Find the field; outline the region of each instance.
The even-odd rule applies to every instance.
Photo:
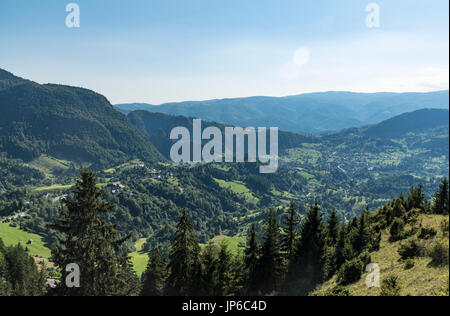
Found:
[[[42,155],[29,163],[28,162],[28,166],[32,167],[36,169],[37,169],[43,173],[48,177],[52,177],[53,174],[65,171],[70,168],[70,162],[62,160],[60,160],[47,156]]]
[[[8,223],[0,224],[0,237],[7,246],[17,245],[19,243],[28,248],[30,255],[42,258],[51,258],[51,251],[45,246],[41,236],[23,231],[16,227],[10,227]],[[142,252],[142,247],[146,240],[145,237],[137,241],[135,245],[137,251],[130,254],[135,271],[140,276],[145,271],[148,261],[148,257],[147,253]],[[32,238],[33,243],[30,245],[25,244]]]
[[[243,250],[246,244],[246,238],[242,237],[230,237],[222,235],[218,236],[217,236],[209,241],[217,245],[223,244],[227,245],[228,249],[234,254],[236,255],[237,254]],[[206,247],[206,244],[201,244],[202,248]]]
[[[60,190],[66,190],[70,189],[75,186],[73,184],[65,185],[57,184],[55,184],[50,186],[46,186],[35,188],[32,190],[35,192],[44,192]],[[109,184],[107,183],[98,183],[95,185],[99,188],[102,188],[107,186]]]
[[[246,187],[243,183],[236,181],[227,181],[219,179],[214,179],[222,188],[226,188],[229,189],[236,194],[244,196],[247,201],[254,203],[258,203],[259,199],[253,195],[252,191]]]
[[[64,190],[69,189],[74,186],[72,185],[67,185],[53,184],[55,185],[39,187],[32,190],[36,192],[52,191],[59,190]]]
[[[41,236],[25,232],[16,227],[10,227],[8,223],[0,224],[0,237],[7,246],[17,245],[19,242],[23,246],[28,248],[30,255],[35,256],[46,258],[49,258],[51,254],[49,249],[45,246]],[[26,243],[32,238],[33,243],[29,245]]]
[[[138,275],[139,276],[140,276],[145,272],[149,259],[148,255],[147,253],[142,251],[142,248],[145,243],[147,239],[146,238],[142,238],[137,241],[135,245],[136,251],[130,254],[131,259],[134,269]]]

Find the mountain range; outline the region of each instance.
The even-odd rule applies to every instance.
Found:
[[[168,138],[173,127],[183,126],[192,131],[192,117],[199,117],[194,114],[202,111],[203,127],[216,126],[224,130],[227,119],[243,126],[280,126],[279,141],[280,151],[300,147],[305,143],[327,143],[338,145],[355,137],[362,139],[377,139],[401,137],[412,132],[417,133],[439,127],[448,128],[448,92],[394,94],[390,93],[368,94],[331,92],[302,95],[283,98],[270,98],[260,97],[171,104],[159,106],[135,105],[121,105],[114,108],[105,97],[87,89],[51,84],[43,85],[17,77],[6,71],[0,69],[0,152],[6,153],[9,158],[19,158],[26,162],[43,155],[91,166],[103,167],[116,165],[137,158],[155,162],[168,160],[171,145],[175,142]],[[306,128],[310,123],[317,130],[346,128],[327,137],[305,136],[290,131]],[[402,113],[379,123],[359,127],[364,120],[369,122],[378,120],[385,116],[392,116],[398,112]],[[438,143],[445,142],[448,138],[436,137],[429,145],[436,149]],[[183,111],[183,116],[152,112],[160,109],[170,112]],[[421,109],[405,113],[400,111],[417,107]],[[268,117],[278,106],[280,111]],[[444,143],[441,147],[445,155],[447,147]],[[129,112],[127,116],[114,109]],[[434,105],[439,109],[424,109]],[[323,118],[316,121],[312,123],[318,115]],[[147,110],[133,110],[141,107]],[[358,108],[364,109],[359,114]],[[341,115],[348,118],[341,120]]]
[[[121,104],[115,105],[116,109],[126,114],[136,110],[142,110],[167,114],[201,118],[206,121],[210,121],[244,127],[253,126],[277,127],[281,130],[304,134],[336,132],[346,128],[375,124],[404,113],[426,108],[449,109],[449,94],[447,90],[427,93],[374,93],[330,92],[304,94],[279,98],[275,97],[255,97],[173,103],[168,103],[157,106],[143,103]]]

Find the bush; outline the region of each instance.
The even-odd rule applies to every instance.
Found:
[[[426,255],[426,248],[417,240],[413,239],[406,243],[401,245],[398,250],[398,254],[402,257],[400,258],[404,260],[410,259],[416,257],[421,257]]]
[[[360,254],[359,258],[363,265],[363,270],[368,264],[372,263],[372,259],[368,251],[365,251],[361,254]]]
[[[338,273],[338,283],[341,285],[347,285],[356,282],[360,280],[364,269],[364,264],[359,258],[348,261],[346,261],[340,269]]]
[[[393,222],[390,228],[390,241],[394,242],[395,241],[401,240],[405,238],[404,227],[405,225],[403,220],[398,218],[396,218]]]
[[[437,234],[437,230],[433,228],[421,228],[419,236],[420,239],[422,239],[426,240],[434,238]]]
[[[401,287],[398,280],[398,277],[394,276],[389,276],[388,278],[382,281],[381,292],[380,296],[387,296],[385,297],[392,296],[400,296],[401,291]]]
[[[328,290],[324,293],[324,296],[337,297],[347,297],[351,296],[349,290],[343,286],[337,286],[333,288]]]
[[[382,238],[381,232],[375,232],[372,237],[370,243],[369,250],[373,252],[376,251],[380,250],[380,246]]]
[[[436,242],[431,248],[429,252],[429,255],[432,260],[431,264],[434,265],[438,266],[445,265],[449,265],[449,245],[441,242]]]
[[[444,233],[447,232],[448,234],[449,230],[449,219],[448,217],[444,219],[443,219],[440,226],[441,226],[441,228]]]
[[[405,270],[409,270],[413,268],[415,266],[415,262],[414,259],[410,258],[409,260],[408,258],[405,262],[405,267],[404,265]]]
[[[413,209],[407,213],[406,217],[407,223],[411,224],[412,225],[416,225],[419,221],[420,215],[422,210],[415,208]]]

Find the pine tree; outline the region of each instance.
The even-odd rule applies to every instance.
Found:
[[[201,261],[202,259],[202,277],[200,285],[201,291],[200,296],[208,296],[213,295],[217,285],[217,272],[216,274],[217,266],[217,247],[214,243],[210,242],[204,249],[202,252]]]
[[[10,296],[12,293],[11,289],[11,285],[7,278],[8,278],[9,273],[8,272],[8,266],[5,258],[6,248],[3,243],[2,239],[0,237],[0,296]]]
[[[436,214],[449,214],[449,183],[447,179],[445,178],[440,185],[440,189],[436,192],[433,205],[433,212]]]
[[[52,250],[52,256],[55,263],[61,269],[62,281],[55,291],[56,295],[94,296],[103,296],[136,294],[135,286],[137,278],[131,268],[130,260],[126,252],[122,250],[124,244],[129,237],[119,238],[116,229],[116,225],[108,224],[105,219],[106,214],[110,213],[115,206],[100,200],[102,193],[96,186],[96,181],[93,173],[85,170],[81,172],[81,178],[77,181],[74,192],[74,200],[64,199],[63,202],[66,208],[60,210],[59,218],[49,227],[59,232],[58,242]],[[69,272],[66,272],[66,265],[76,263],[80,269],[80,287],[69,288],[65,286],[65,280]]]
[[[320,207],[316,204],[311,206],[306,219],[303,224],[301,234],[299,246],[297,252],[297,260],[294,266],[295,284],[293,290],[295,294],[302,295],[306,295],[316,287],[316,285],[323,281],[325,271],[326,235],[322,216],[320,213]]]
[[[339,231],[339,220],[336,209],[333,209],[327,221],[327,237],[328,245],[331,246],[335,246],[337,242]]]
[[[340,269],[340,268],[346,261],[351,259],[353,256],[353,251],[351,246],[349,243],[347,236],[347,231],[344,226],[339,232],[336,246],[335,255],[335,265],[336,271]]]
[[[248,294],[255,294],[257,290],[257,268],[259,260],[260,254],[260,247],[259,242],[257,237],[256,226],[257,225],[253,224],[250,231],[247,242],[247,247],[245,250],[244,264],[246,273],[245,274],[245,291]]]
[[[233,256],[233,259],[231,265],[231,270],[233,277],[233,285],[232,292],[236,295],[245,295],[244,289],[244,285],[246,274],[244,266],[244,257],[242,252],[239,252],[237,255]]]
[[[428,211],[428,202],[423,192],[423,185],[419,185],[417,188],[413,187],[412,187],[406,203],[408,211],[415,208],[420,209],[424,211]]]
[[[392,220],[395,218],[399,218],[404,216],[406,212],[404,205],[403,195],[402,195],[394,201],[392,212],[393,216]]]
[[[226,244],[221,244],[218,258],[217,263],[217,282],[215,294],[217,296],[227,296],[233,294],[233,278],[231,268],[232,260],[232,256],[227,247]]]
[[[257,275],[259,282],[259,289],[262,294],[271,294],[279,290],[283,275],[283,270],[281,250],[279,234],[280,234],[280,229],[277,220],[276,211],[272,209],[268,214],[266,230],[261,255],[257,269]]]
[[[5,283],[3,286],[9,291],[9,295],[18,296],[40,296],[45,294],[44,284],[45,284],[44,272],[39,272],[34,260],[25,250],[25,249],[20,243],[15,246],[6,247],[5,252],[3,255],[3,259],[1,259],[2,255],[0,253],[0,261],[3,261],[3,270],[4,278],[8,281],[9,284]]]
[[[143,286],[141,296],[162,296],[163,294],[165,274],[165,265],[158,246],[156,246],[151,255],[145,272],[143,278]]]
[[[114,285],[117,291],[111,295],[118,296],[139,296],[142,290],[142,286],[141,281],[135,272],[133,264],[130,257],[129,258],[128,253],[123,253],[119,258],[118,256],[119,270],[117,276],[113,281],[118,283],[118,285]]]
[[[292,201],[288,209],[288,213],[283,224],[286,225],[282,227],[283,232],[282,241],[283,246],[283,250],[286,254],[286,258],[289,263],[294,259],[295,252],[298,235],[297,229],[300,222],[298,218],[297,212],[295,204]]]
[[[200,263],[199,261],[200,247],[195,236],[194,236],[192,223],[188,216],[186,208],[185,208],[179,222],[170,255],[170,260],[169,267],[170,273],[166,283],[166,294],[173,296],[186,296],[191,295],[193,290],[198,289],[199,284],[194,281],[199,279],[199,269]]]
[[[361,253],[362,252],[370,246],[370,232],[367,221],[368,221],[368,214],[367,212],[363,212],[360,217],[359,220],[358,227],[354,236],[353,237],[353,248],[357,253]]]

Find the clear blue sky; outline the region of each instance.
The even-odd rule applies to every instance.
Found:
[[[375,1],[353,0],[130,0],[80,0],[76,1],[54,0],[37,1],[23,0],[0,0],[0,67],[19,75],[41,83],[61,83],[89,88],[105,95],[112,103],[133,102],[146,102],[156,104],[164,102],[258,95],[280,96],[315,91],[341,90],[366,92],[379,91],[426,91],[448,89],[449,61],[449,30],[448,0],[391,0]],[[81,12],[81,28],[67,29],[65,6],[72,1],[80,5]],[[370,1],[380,5],[380,28],[368,28],[365,23],[368,13],[364,10]]]

